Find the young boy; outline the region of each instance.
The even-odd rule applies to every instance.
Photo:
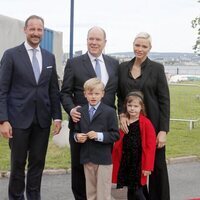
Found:
[[[84,94],[88,102],[88,104],[80,108],[81,116],[81,120],[77,123],[76,132],[74,136],[77,143],[82,143],[80,157],[80,163],[83,164],[86,181],[86,192],[88,200],[95,200],[100,199],[107,200],[111,200],[111,188],[112,166],[112,149],[113,143],[119,139],[118,124],[117,120],[116,111],[112,108],[102,103],[101,100],[104,95],[104,84],[97,78],[91,78],[85,82],[84,87]]]

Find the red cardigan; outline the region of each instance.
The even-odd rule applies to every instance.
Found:
[[[154,162],[156,146],[156,134],[153,126],[149,119],[142,115],[140,115],[139,120],[140,131],[142,144],[142,170],[154,171],[153,170],[154,166]],[[117,183],[118,170],[119,170],[122,154],[123,140],[124,134],[122,130],[120,130],[120,139],[116,142],[115,142],[112,153],[113,165],[112,181],[113,183]],[[147,183],[147,176],[144,176],[142,173],[141,178],[141,185],[146,185]]]

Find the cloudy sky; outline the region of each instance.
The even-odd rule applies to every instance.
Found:
[[[194,44],[197,37],[197,31],[191,27],[191,20],[197,16],[200,16],[200,3],[197,3],[197,0],[74,0],[74,51],[82,50],[86,52],[86,39],[88,29],[95,25],[103,27],[107,34],[107,40],[106,53],[133,51],[132,50],[132,42],[136,34],[142,31],[150,32],[153,40],[152,52],[193,52],[192,47]],[[46,27],[57,31],[63,32],[63,50],[68,53],[69,49],[70,7],[70,0],[35,0],[31,1],[27,0],[6,0],[1,1],[0,14],[19,19],[24,21],[29,15],[36,14],[41,16],[44,18]]]

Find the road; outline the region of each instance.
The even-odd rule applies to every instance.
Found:
[[[186,162],[182,163],[170,164],[168,166],[170,181],[171,196],[171,200],[188,200],[191,198],[195,198],[200,197],[200,162],[196,161],[191,162]],[[48,175],[44,174],[42,182],[42,200],[74,200],[71,190],[70,181],[70,174],[52,175]],[[7,196],[7,192],[8,178],[0,178],[0,200],[8,200]],[[125,200],[125,191],[121,190],[117,190],[113,189],[112,191],[113,195],[113,199],[118,200]]]

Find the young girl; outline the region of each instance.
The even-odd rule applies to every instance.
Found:
[[[120,129],[120,140],[117,141],[114,146],[112,155],[113,159],[113,173],[112,182],[117,184],[117,188],[122,188],[126,185],[128,189],[127,198],[129,200],[146,200],[144,193],[142,188],[147,185],[147,176],[150,175],[153,169],[156,145],[156,134],[154,128],[149,119],[145,118],[145,109],[143,101],[143,96],[141,92],[137,91],[128,94],[125,100],[124,106],[124,110],[129,120],[129,130],[128,134],[124,134]]]

